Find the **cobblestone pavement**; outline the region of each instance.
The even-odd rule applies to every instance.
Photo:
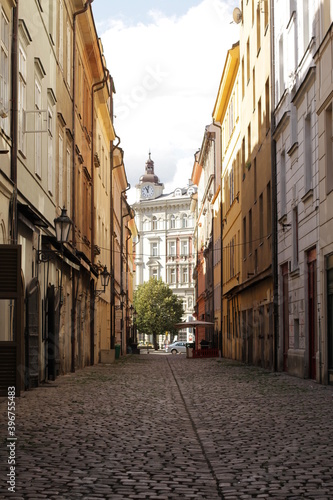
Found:
[[[333,499],[333,393],[332,388],[318,385],[311,381],[292,378],[284,374],[275,374],[227,360],[211,359],[188,359],[182,355],[157,355],[151,353],[124,357],[112,365],[97,365],[60,378],[54,382],[25,393],[16,400],[16,408],[15,493],[9,492],[7,482],[9,449],[7,445],[7,401],[0,402],[0,499],[52,499],[56,500],[89,499],[229,499],[271,498],[276,499]]]

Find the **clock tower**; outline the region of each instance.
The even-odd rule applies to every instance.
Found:
[[[151,158],[151,154],[149,151],[149,157],[146,162],[145,169],[145,174],[140,177],[139,182],[136,186],[137,194],[137,201],[142,201],[146,200],[155,199],[162,195],[164,186],[161,182],[160,184],[159,178],[155,175],[154,170],[154,163]]]

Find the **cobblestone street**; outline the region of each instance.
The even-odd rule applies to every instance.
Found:
[[[23,394],[16,402],[16,493],[8,492],[7,401],[1,400],[0,499],[27,499],[171,499],[192,498],[213,500],[218,498],[231,499],[267,498],[274,499],[333,499],[333,396],[332,388],[318,385],[311,381],[292,378],[284,374],[275,374],[227,360],[211,359],[188,359],[182,356],[152,354],[124,357],[112,365],[99,365],[58,378],[55,382]]]

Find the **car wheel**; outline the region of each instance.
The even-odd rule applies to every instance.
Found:
[[[177,354],[177,350],[176,349],[172,349],[171,352],[171,354]]]

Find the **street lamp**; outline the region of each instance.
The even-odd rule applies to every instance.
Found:
[[[68,241],[69,234],[72,223],[70,219],[67,214],[67,209],[63,206],[62,211],[60,216],[54,219],[55,228],[56,232],[56,238],[58,242],[62,244]]]
[[[129,308],[131,313],[132,319],[132,327],[133,331],[132,332],[132,337],[135,344],[137,342],[136,335],[135,320],[137,316],[137,313],[133,305],[131,304],[130,308]]]
[[[100,273],[101,281],[101,282],[103,289],[97,290],[96,288],[95,292],[95,296],[96,296],[102,293],[105,293],[106,289],[107,285],[108,286],[110,278],[110,274],[107,269],[106,265],[105,265],[102,272]]]

